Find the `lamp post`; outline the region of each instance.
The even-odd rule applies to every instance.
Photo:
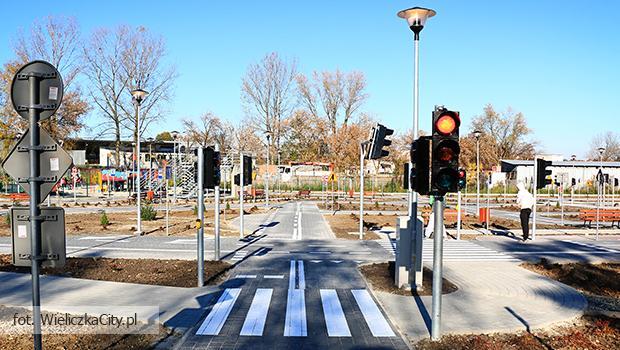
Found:
[[[599,154],[599,159],[600,163],[599,168],[599,172],[600,178],[598,175],[596,180],[597,186],[597,215],[596,236],[596,240],[598,240],[599,235],[600,217],[601,195],[600,191],[601,187],[601,183],[603,180],[602,165],[603,167],[603,155],[605,151],[605,147],[600,147],[598,148]]]
[[[413,140],[418,139],[419,129],[419,35],[423,28],[428,18],[433,17],[436,13],[434,10],[420,7],[414,7],[397,12],[397,16],[406,20],[409,27],[414,34],[414,83],[413,98],[414,102],[413,125]],[[409,227],[411,227],[410,242],[402,242],[411,247],[411,253],[412,261],[410,261],[409,284],[411,288],[417,290],[422,288],[422,265],[421,261],[422,249],[422,232],[418,232],[418,228],[424,225],[418,225],[417,210],[418,197],[411,187],[411,181],[409,181],[408,191],[409,203]],[[433,272],[432,321],[431,338],[436,341],[440,336],[441,294],[436,292],[437,286],[441,290],[442,249],[440,240],[435,238],[433,249]],[[410,172],[413,166],[410,160],[409,166]],[[435,236],[442,237],[442,233],[438,235],[436,230]],[[360,196],[363,198],[363,191]]]
[[[480,158],[479,141],[482,134],[480,130],[476,130],[472,133],[476,139],[476,183],[477,187],[476,206],[476,215],[479,215],[480,211]]]
[[[265,177],[265,192],[266,206],[268,209],[269,205],[269,177],[270,155],[270,140],[272,133],[273,132],[269,130],[265,132],[266,136],[267,142],[266,146],[267,150],[266,158],[267,162]]]
[[[413,99],[414,103],[413,126],[413,140],[418,139],[419,129],[419,35],[423,28],[427,19],[434,16],[437,13],[433,10],[419,7],[408,8],[397,13],[397,16],[406,20],[409,27],[414,34],[414,84]],[[411,181],[409,181],[408,195],[409,199],[408,211],[412,227],[417,228],[416,222],[417,218],[417,207],[418,197],[411,187]],[[410,161],[409,169],[412,169],[412,164]]]
[[[136,156],[137,177],[136,175],[137,183],[137,230],[136,235],[142,235],[141,224],[141,188],[140,183],[141,179],[140,172],[140,110],[141,104],[148,94],[148,92],[139,88],[136,89],[131,91],[132,98],[134,103],[136,107],[136,121],[137,141],[136,150],[137,158]]]
[[[173,155],[175,160],[174,165],[175,165],[173,171],[172,170],[173,176],[173,190],[174,194],[173,195],[174,201],[176,204],[177,200],[177,190],[176,186],[177,182],[177,171],[179,159],[176,155],[177,139],[179,136],[179,132],[177,131],[173,131],[172,130],[171,135],[173,138]]]
[[[572,155],[571,156],[571,162],[573,162],[573,167],[572,165],[573,170],[572,172],[573,176],[577,176],[575,174],[575,165],[576,157],[578,157],[574,154]],[[574,188],[576,184],[576,182],[574,186],[572,183],[572,179],[571,181],[571,206],[574,202]],[[572,176],[570,177],[572,178]]]
[[[152,144],[154,140],[152,137],[150,137],[146,140],[149,144],[149,186],[149,191],[152,191]]]

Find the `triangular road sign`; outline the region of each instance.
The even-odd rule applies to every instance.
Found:
[[[73,160],[69,154],[57,144],[45,130],[40,129],[40,145],[46,149],[39,154],[40,162],[40,176],[46,180],[41,183],[40,202],[42,202],[49,194],[54,186],[73,164]],[[12,148],[8,156],[2,164],[5,171],[22,186],[26,193],[31,194],[30,185],[27,181],[30,175],[30,165],[28,148],[30,143],[30,130],[27,130],[16,145]]]

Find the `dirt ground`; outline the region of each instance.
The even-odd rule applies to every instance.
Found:
[[[152,334],[131,334],[123,335],[91,334],[61,334],[43,335],[42,340],[43,349],[80,350],[102,350],[149,349],[162,339],[166,337],[165,333],[160,335]],[[33,348],[33,339],[32,335],[21,334],[17,335],[0,334],[0,349],[25,350],[29,350]]]
[[[74,213],[65,215],[66,231],[67,235],[90,235],[95,234],[104,235],[133,234],[136,229],[136,212],[106,212],[110,224],[105,227],[101,225],[102,213]],[[169,236],[192,236],[196,235],[195,223],[197,215],[192,210],[170,211],[169,222]],[[166,236],[166,220],[164,211],[158,211],[155,219],[151,221],[142,220],[143,231],[148,235],[159,236]],[[222,236],[237,236],[239,231],[231,226],[231,221],[239,215],[239,209],[222,209],[220,214],[220,232]],[[214,210],[206,210],[205,215],[205,235],[214,235]],[[4,219],[0,224],[0,236],[11,236],[10,227]],[[260,209],[256,206],[250,206],[249,209],[244,209],[245,214],[254,214],[264,212],[264,209]]]
[[[324,216],[337,238],[355,240],[359,239],[358,233],[359,231],[359,216],[355,214],[326,214]],[[380,239],[380,236],[371,230],[376,230],[386,226],[395,227],[397,215],[364,215],[364,230],[365,228],[364,240],[373,240]],[[355,232],[355,234],[351,234],[348,232]]]
[[[360,271],[373,288],[373,289],[399,295],[405,295],[409,296],[414,295],[419,295],[423,296],[432,294],[432,271],[428,269],[424,268],[423,277],[423,289],[421,292],[417,293],[407,290],[397,288],[394,284],[395,263],[392,261],[388,262],[360,266]],[[458,289],[454,284],[443,278],[442,289],[442,294],[452,293]]]
[[[435,342],[425,339],[413,345],[418,350],[516,350],[520,349],[535,350],[603,350],[620,349],[620,320],[614,318],[585,316],[572,323],[545,330],[539,330],[528,332],[475,335],[451,335],[443,336],[440,341]]]
[[[85,279],[167,286],[191,288],[197,286],[197,265],[195,261],[177,260],[142,259],[81,258],[68,258],[64,268],[42,268],[42,274]],[[216,285],[225,279],[227,271],[233,266],[223,261],[205,261],[204,281],[208,285]],[[30,267],[16,267],[11,264],[11,255],[5,254],[0,254],[0,271],[11,272],[30,273]]]
[[[406,203],[404,204],[401,202],[392,202],[388,199],[381,199],[375,200],[365,199],[364,207],[366,210],[379,211],[407,211],[408,207]],[[359,210],[359,199],[356,201],[339,201],[333,207],[331,202],[328,202],[326,206],[322,201],[316,205],[321,209],[328,210]]]
[[[521,264],[522,267],[554,279],[571,286],[583,292],[607,297],[620,298],[620,263],[603,263],[599,264],[577,263],[569,263],[563,264],[551,263],[544,258],[540,263],[525,263]]]

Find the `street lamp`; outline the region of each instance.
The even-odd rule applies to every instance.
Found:
[[[175,160],[174,164],[173,175],[173,189],[174,195],[173,195],[175,204],[177,201],[177,193],[176,182],[177,184],[176,175],[178,166],[178,162],[179,160],[177,156],[176,158],[176,145],[177,137],[178,139],[180,133],[177,131],[173,131],[172,130],[171,135],[173,138],[173,155]]]
[[[413,140],[418,139],[419,129],[419,34],[423,28],[428,18],[432,17],[437,13],[433,10],[419,7],[408,8],[397,13],[397,16],[406,20],[410,29],[414,32],[414,88],[413,95],[414,105],[413,128]],[[411,181],[409,181],[408,192],[409,199],[408,212],[410,218],[410,222],[416,222],[417,218],[417,204],[418,200],[417,195],[413,190],[411,186]],[[410,161],[409,165],[409,169],[412,169],[412,164]]]
[[[479,141],[482,134],[482,132],[478,130],[474,130],[473,134],[476,139],[476,175],[477,187],[476,208],[476,212],[478,216],[479,214],[480,210],[480,160]]]
[[[152,144],[154,140],[152,137],[150,137],[145,140],[149,143],[149,191],[152,191]]]
[[[269,207],[269,177],[270,155],[270,139],[273,133],[272,131],[268,130],[265,133],[267,141],[266,147],[267,149],[266,159],[267,159],[266,175],[265,182],[265,191],[266,207]]]
[[[141,104],[148,94],[146,91],[139,88],[131,91],[132,98],[134,103],[136,107],[136,120],[137,142],[136,148],[137,158],[137,200],[137,230],[136,235],[142,235],[141,224],[141,201],[140,170],[140,110]]]

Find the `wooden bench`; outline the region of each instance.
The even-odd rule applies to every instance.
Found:
[[[458,218],[458,213],[456,209],[446,208],[444,211],[444,221],[449,222],[456,222]],[[421,214],[427,224],[431,211],[429,210],[423,210]],[[462,209],[461,214],[461,219],[463,219],[467,214]]]
[[[611,222],[611,227],[617,226],[616,227],[620,228],[620,209],[600,209],[598,215],[598,222]],[[593,221],[597,221],[597,209],[581,209],[579,213],[579,219],[585,223],[583,225],[591,228]]]
[[[299,190],[297,196],[299,198],[306,197],[306,198],[310,197],[311,191],[309,190]]]
[[[29,200],[30,196],[26,193],[13,193],[8,196],[12,201],[22,201]]]

